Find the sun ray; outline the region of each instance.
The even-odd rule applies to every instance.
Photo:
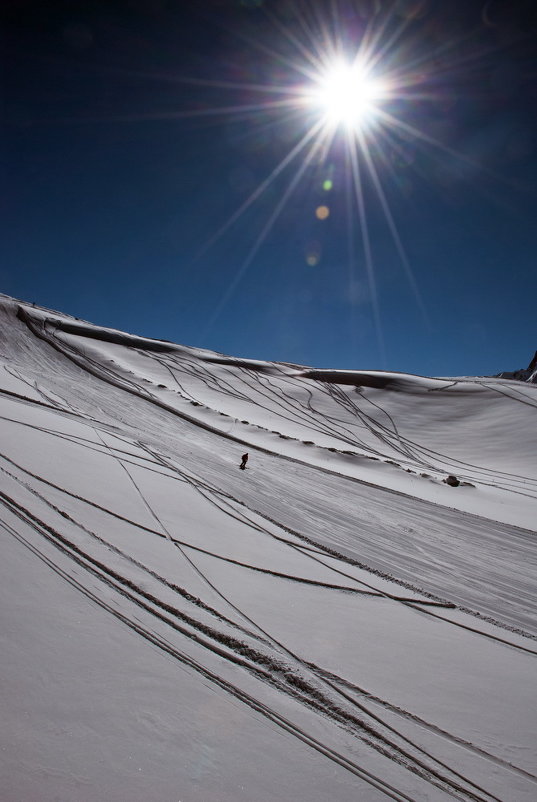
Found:
[[[347,137],[355,195],[357,201],[365,265],[367,274],[378,346],[382,365],[385,366],[386,360],[386,354],[380,314],[378,297],[369,231],[368,227],[363,188],[361,180],[357,144],[355,138],[349,133]]]
[[[297,18],[307,39],[310,43],[310,46],[314,49],[316,56],[315,62],[317,66],[323,63],[323,57],[326,57],[326,52],[323,48],[323,44],[317,35],[304,14],[303,15],[298,7],[297,14]]]
[[[70,125],[147,122],[158,121],[171,121],[194,119],[200,119],[223,116],[236,115],[238,119],[240,115],[248,116],[263,112],[284,109],[296,110],[297,103],[295,99],[288,99],[261,103],[199,109],[192,109],[184,111],[173,111],[149,112],[142,114],[132,114],[77,117],[50,119],[25,120],[23,124],[58,125]]]
[[[379,44],[382,40],[389,23],[389,15],[386,15],[383,25],[379,26],[376,32],[369,51],[364,54],[364,56],[372,70],[387,57],[385,55],[391,51],[395,51],[396,44],[410,24],[410,19],[404,17],[388,39],[380,47]]]
[[[233,90],[245,90],[290,95],[296,95],[300,90],[288,84],[257,83],[245,81],[230,81],[199,78],[190,76],[184,76],[172,73],[150,72],[104,67],[99,66],[99,72],[108,75],[120,76],[137,79],[160,81],[164,83],[180,84],[210,88]]]
[[[194,261],[198,260],[229,230],[231,226],[239,220],[242,215],[265,191],[277,177],[295,158],[305,147],[309,141],[319,133],[323,125],[322,121],[318,121],[315,125],[310,128],[297,144],[293,148],[280,162],[269,175],[250,195],[211,238],[207,241],[196,255]]]
[[[379,109],[378,114],[385,122],[392,127],[400,130],[422,144],[425,143],[442,152],[471,167],[475,170],[485,174],[494,179],[510,186],[516,186],[509,179],[496,173],[489,168],[460,152],[446,145],[440,141],[417,128],[387,112]]]
[[[329,152],[336,135],[336,130],[323,124],[322,133],[323,138],[324,136],[323,146],[319,158],[319,164],[325,164],[329,154]]]
[[[304,64],[299,61],[291,59],[270,47],[240,31],[229,31],[234,35],[260,52],[261,52],[273,59],[275,63],[281,63],[286,65],[291,68],[294,72],[301,75],[309,80],[314,80],[318,68],[318,64],[313,55],[306,49],[303,55],[311,65],[310,69]],[[285,35],[288,39],[290,34],[288,30]],[[264,12],[268,16],[269,12]]]
[[[363,135],[359,131],[357,134],[361,152],[367,167],[385,216],[388,227],[417,304],[427,325],[430,326],[430,321],[413,272],[396,225],[392,214],[368,145]]]
[[[307,78],[312,79],[318,71],[321,63],[320,59],[315,57],[311,50],[286,26],[278,20],[276,16],[271,12],[265,9],[265,14],[290,43],[300,52],[311,66],[313,70],[306,71],[302,70],[303,73]]]
[[[338,53],[342,53],[342,44],[336,28],[334,33],[330,32],[328,15],[323,12],[320,7],[314,4],[312,10],[313,15],[320,32],[319,40],[320,44],[320,63],[325,63],[337,57]]]
[[[426,71],[429,76],[433,73],[436,80],[445,74],[451,78],[454,72],[462,67],[474,63],[482,68],[484,57],[490,55],[500,49],[499,47],[492,48],[488,46],[473,47],[461,54],[460,50],[461,46],[472,41],[473,34],[469,33],[463,36],[441,43],[437,43],[432,47],[421,53],[413,59],[405,58],[403,78],[415,75],[415,71],[424,67],[428,68]],[[443,65],[440,61],[440,57],[451,53],[451,58],[445,60]],[[430,66],[434,59],[434,68]],[[420,81],[424,81],[420,72]]]
[[[240,267],[231,283],[230,283],[215,309],[204,330],[202,336],[202,342],[212,328],[214,324],[229,301],[254,259],[273,226],[285,207],[290,197],[298,185],[308,167],[323,144],[322,136],[313,142],[307,155],[295,174],[257,238]]]
[[[390,173],[392,179],[396,184],[396,170],[393,164],[388,157],[388,153],[396,153],[404,162],[408,157],[404,147],[406,140],[401,141],[393,130],[385,126],[379,126],[377,133],[378,138],[387,144],[385,148],[379,150],[384,165],[384,169]],[[412,160],[412,168],[415,173],[424,179],[428,178],[427,172]]]
[[[356,318],[354,304],[358,297],[359,287],[356,277],[356,255],[355,228],[353,224],[353,197],[352,174],[349,157],[349,149],[347,148],[345,152],[345,191],[347,235],[348,277],[349,298],[351,302],[349,306],[350,314],[350,330],[353,348],[353,353],[357,348],[357,333]]]

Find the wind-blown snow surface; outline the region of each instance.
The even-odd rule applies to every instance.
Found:
[[[2,296],[0,302],[1,474],[1,781],[3,801],[220,802],[399,800],[534,800],[537,796],[535,691],[537,638],[534,525],[537,489],[537,386],[500,379],[433,379],[375,371],[338,372],[238,359],[100,328]],[[441,480],[454,473],[463,484],[451,488]],[[237,468],[245,450],[251,455],[245,472]]]

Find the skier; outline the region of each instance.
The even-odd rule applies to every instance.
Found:
[[[246,468],[246,464],[248,460],[248,453],[246,453],[242,455],[242,461],[240,467],[241,470],[244,470]]]

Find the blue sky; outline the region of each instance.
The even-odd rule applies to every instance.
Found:
[[[2,221],[1,291],[107,326],[241,356],[338,368],[389,369],[433,375],[484,374],[525,367],[537,346],[535,318],[537,177],[535,11],[528,1],[350,0],[321,1],[253,0],[60,2],[9,1],[4,7],[4,107],[1,145],[5,191]],[[306,158],[315,137],[269,183],[266,179],[321,119],[325,111],[300,98],[314,71],[326,68],[330,46],[350,60],[370,42],[376,77],[390,75],[390,89],[356,134],[343,125],[331,128],[331,144]],[[321,205],[330,211],[326,220],[316,216]]]

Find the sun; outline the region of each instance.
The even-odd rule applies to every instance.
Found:
[[[389,235],[419,306],[425,313],[412,268],[391,208],[386,182],[392,179],[399,187],[398,163],[412,164],[415,147],[434,147],[453,157],[455,152],[406,119],[406,110],[443,96],[430,83],[432,74],[427,70],[428,58],[399,43],[408,23],[387,10],[382,18],[377,14],[354,36],[350,36],[338,10],[340,0],[331,0],[333,11],[331,22],[322,20],[314,11],[297,14],[297,26],[273,18],[277,32],[283,36],[281,49],[273,49],[260,42],[259,49],[273,58],[278,67],[267,83],[191,80],[193,84],[248,93],[248,101],[212,109],[196,109],[191,115],[236,114],[246,119],[258,117],[260,131],[272,131],[272,115],[277,115],[286,128],[295,130],[288,149],[283,148],[277,163],[202,247],[197,258],[213,247],[270,188],[275,199],[270,212],[208,323],[208,331],[231,297],[300,185],[312,179],[316,188],[328,193],[336,188],[342,201],[330,203],[315,201],[313,211],[319,227],[342,210],[348,226],[348,265],[350,280],[361,269],[365,273],[380,353],[384,349],[370,221],[372,201],[379,206]],[[307,250],[306,264],[316,266],[321,258],[320,248],[314,247]],[[361,241],[361,256],[357,251],[358,236]],[[257,39],[246,40],[257,46]]]
[[[338,62],[328,67],[319,77],[316,88],[312,92],[310,97],[313,104],[318,107],[328,125],[334,127],[342,125],[352,130],[361,129],[372,121],[377,104],[387,95],[387,86],[380,80],[373,78],[364,66],[357,63]]]

